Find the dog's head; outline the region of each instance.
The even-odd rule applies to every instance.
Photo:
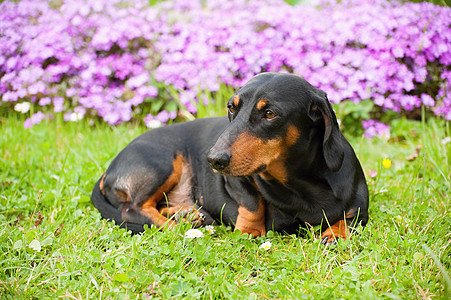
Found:
[[[344,155],[342,138],[333,109],[324,92],[314,87],[300,77],[294,75],[271,73],[262,73],[253,78],[237,91],[227,104],[230,123],[210,150],[207,156],[209,162],[215,171],[228,176],[246,176],[259,173],[263,178],[275,179],[283,183],[287,182],[287,175],[293,167],[308,169],[319,160],[323,161],[329,170],[336,171],[340,169]]]

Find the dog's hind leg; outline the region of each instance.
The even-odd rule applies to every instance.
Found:
[[[176,186],[177,186],[182,176],[182,171],[184,160],[181,155],[177,155],[172,164],[172,171],[165,181],[149,196],[148,194],[138,191],[133,201],[127,201],[122,210],[122,216],[124,220],[136,220],[140,215],[148,219],[148,223],[153,224],[160,228],[166,227],[171,228],[176,224],[174,220],[168,219],[168,214],[162,213],[161,209],[158,209],[160,202],[164,202],[167,194]]]
[[[144,231],[143,224],[129,223],[125,222],[122,218],[120,211],[109,202],[105,197],[102,191],[104,187],[101,187],[101,182],[103,185],[103,181],[104,175],[99,179],[94,188],[91,196],[94,206],[98,209],[102,216],[104,218],[114,222],[122,227],[132,231],[134,233],[138,233]]]

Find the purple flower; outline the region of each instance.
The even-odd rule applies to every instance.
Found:
[[[363,129],[365,130],[364,133],[364,137],[369,138],[367,139],[372,138],[376,136],[380,136],[384,138],[385,139],[389,139],[390,137],[390,127],[387,125],[375,120],[364,120],[362,123]]]
[[[130,78],[129,80],[128,78],[127,84],[130,88],[134,89],[142,86],[149,82],[150,78],[149,74],[147,73],[142,73],[138,75]]]
[[[382,0],[363,0],[321,1],[321,9],[304,5],[291,6],[282,0],[245,1],[241,0],[220,1],[182,0],[166,1],[156,6],[149,6],[147,0],[107,1],[65,0],[60,7],[43,0],[22,0],[17,2],[7,1],[0,3],[0,90],[2,102],[32,102],[35,98],[42,107],[52,98],[55,111],[71,115],[76,107],[80,106],[101,117],[111,125],[132,119],[132,108],[139,110],[159,96],[157,86],[170,86],[174,94],[179,94],[182,109],[195,114],[199,96],[207,92],[214,96],[223,83],[236,89],[257,73],[266,71],[283,72],[289,71],[299,75],[326,92],[333,103],[350,100],[356,103],[367,98],[383,109],[396,111],[415,110],[423,104],[438,116],[451,120],[450,79],[451,50],[450,43],[451,9],[427,3],[401,3]],[[439,86],[439,89],[425,90],[424,86]]]
[[[41,122],[45,117],[45,116],[42,112],[38,111],[38,112],[34,114],[29,118],[26,119],[24,123],[24,128],[28,129],[35,125],[40,124]]]
[[[174,120],[177,116],[177,112],[173,111],[169,112],[165,110],[163,110],[155,116],[154,116],[150,114],[146,116],[144,120],[147,127],[152,128],[160,127],[161,126],[166,124],[169,120]]]
[[[64,109],[64,102],[65,102],[64,98],[58,96],[53,98],[54,112],[62,112]]]
[[[434,100],[430,95],[426,94],[422,94],[421,96],[421,100],[424,105],[429,106],[433,106],[435,105],[435,101]]]
[[[50,104],[51,103],[51,99],[48,97],[43,97],[45,98],[41,98],[38,103],[39,103],[40,106],[45,106]]]

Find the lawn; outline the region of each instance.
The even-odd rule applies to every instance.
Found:
[[[391,123],[391,138],[387,141],[381,138],[367,139],[344,132],[356,151],[366,173],[370,194],[370,220],[366,228],[353,238],[328,247],[320,244],[318,228],[303,231],[299,236],[285,235],[269,232],[267,236],[253,239],[233,231],[228,227],[216,227],[212,234],[202,229],[205,237],[187,240],[184,235],[190,226],[183,223],[171,231],[161,232],[151,227],[143,235],[133,235],[104,220],[90,202],[89,196],[95,182],[116,154],[130,141],[147,129],[129,124],[112,127],[102,124],[89,125],[88,121],[64,122],[58,117],[25,130],[22,118],[11,114],[0,119],[0,294],[2,299],[57,297],[76,299],[170,298],[283,299],[373,299],[377,298],[400,299],[437,299],[450,297],[451,287],[449,272],[451,265],[451,221],[450,217],[451,145],[445,138],[450,136],[450,123],[433,118],[424,123],[401,119]],[[268,251],[259,247],[268,240],[272,245]],[[384,157],[392,162],[388,168],[382,164]],[[415,159],[417,146],[423,146]]]
[[[451,8],[430,4],[379,0],[319,1],[320,6],[287,5],[304,1],[290,0],[246,1],[238,0],[216,1],[104,0],[90,1],[0,0],[0,298],[141,299],[153,298],[250,299],[451,299],[451,237],[450,199],[451,189],[451,57],[449,53]],[[234,90],[256,74],[265,71],[287,72],[301,75],[313,85],[325,91],[334,104],[344,132],[357,153],[366,175],[370,194],[369,224],[353,238],[328,247],[321,245],[319,227],[302,229],[297,236],[268,232],[266,237],[252,238],[219,225],[212,234],[203,228],[203,237],[191,239],[185,236],[191,225],[181,224],[166,233],[150,227],[141,235],[133,235],[102,219],[89,199],[94,184],[120,150],[148,128],[199,117],[224,114],[225,103]],[[368,133],[385,135],[389,129],[390,136],[368,138]],[[430,0],[444,5],[450,1]]]

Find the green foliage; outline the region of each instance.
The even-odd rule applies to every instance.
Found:
[[[269,232],[267,236],[253,239],[232,231],[230,227],[216,227],[216,233],[210,234],[203,229],[204,238],[186,239],[183,234],[191,227],[183,223],[170,231],[162,232],[149,227],[144,234],[132,236],[127,232],[103,220],[90,202],[89,196],[94,184],[118,152],[131,140],[147,129],[129,124],[115,127],[98,124],[64,122],[60,119],[48,121],[27,130],[22,127],[23,118],[12,116],[0,120],[0,241],[0,292],[2,299],[31,298],[149,298],[306,299],[446,298],[450,297],[449,277],[446,273],[451,269],[451,246],[449,242],[451,178],[451,143],[442,142],[450,133],[449,123],[435,119],[425,120],[424,124],[403,119],[392,122],[391,140],[375,138],[369,140],[351,135],[349,126],[346,132],[366,172],[370,193],[370,220],[367,228],[358,235],[333,247],[323,247],[318,239],[319,233],[316,229],[307,230],[304,236],[285,235]],[[380,161],[388,157],[393,164],[386,170]],[[269,251],[258,248],[267,240],[273,245]],[[407,160],[416,150],[418,146],[422,146],[415,160]],[[207,108],[203,114],[211,114]]]
[[[306,2],[306,0],[284,0],[285,2],[291,5],[295,5],[303,2]]]
[[[369,100],[364,100],[359,103],[355,103],[351,101],[344,101],[333,106],[336,112],[337,118],[340,122],[340,127],[350,133],[354,135],[361,135],[363,131],[361,125],[363,120],[370,119],[370,114],[374,107],[373,101]]]
[[[234,89],[231,87],[224,84],[221,84],[220,88],[217,92],[213,94],[208,91],[204,91],[203,95],[198,94],[198,98],[203,98],[205,99],[204,103],[195,103],[197,110],[197,117],[201,118],[208,117],[223,115],[227,115],[227,103],[231,95],[233,95]]]

